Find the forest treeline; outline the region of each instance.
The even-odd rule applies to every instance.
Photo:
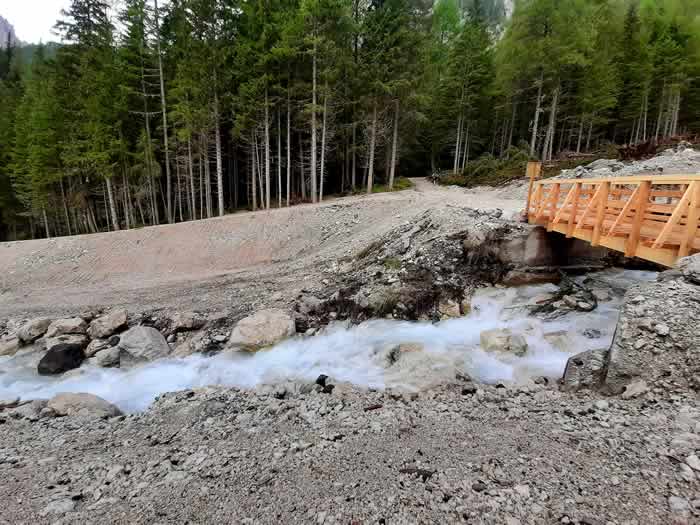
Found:
[[[73,0],[54,28],[62,43],[49,49],[39,46],[30,62],[8,43],[0,53],[0,240],[66,235],[206,218],[241,209],[260,209],[321,200],[328,195],[393,187],[398,176],[426,175],[437,170],[468,173],[469,162],[480,157],[506,158],[517,155],[549,160],[566,151],[585,152],[606,142],[625,145],[700,131],[700,0],[520,0],[506,18],[503,2],[470,0],[173,0],[162,6],[155,0],[124,0],[116,7],[103,0]]]

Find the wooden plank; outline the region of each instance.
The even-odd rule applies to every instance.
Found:
[[[638,183],[647,181],[655,185],[660,185],[664,186],[688,184],[695,181],[700,181],[700,175],[668,174],[670,175],[647,175],[616,177],[581,179],[574,179],[570,182],[578,182],[584,184],[599,184],[604,181],[607,181],[616,184]],[[537,185],[543,185],[559,183],[560,184],[568,181],[565,179],[557,179],[545,179],[534,182]]]
[[[530,179],[527,199],[526,208],[526,212],[529,216],[530,211],[531,199],[534,183],[535,180],[539,177],[541,170],[542,162],[531,162],[533,161],[527,163],[526,175]]]
[[[696,182],[691,185],[688,191],[692,192],[690,196],[688,217],[685,234],[681,242],[678,253],[678,257],[685,257],[689,255],[695,239],[698,237],[698,228],[700,220],[700,183]]]
[[[636,202],[639,196],[639,185],[632,194],[621,211],[613,225],[608,232],[607,235],[612,236],[619,224],[625,220],[631,208]]]
[[[596,219],[594,227],[592,240],[591,242],[592,246],[598,246],[600,242],[601,230],[607,207],[608,198],[608,194],[610,187],[610,182],[605,181],[601,185],[601,193],[598,199]]]
[[[561,185],[557,184],[552,187],[553,195],[551,201],[550,211],[548,215],[550,222],[547,227],[547,231],[551,231],[551,223],[552,219],[556,216],[558,203],[560,196],[560,186]]]
[[[689,186],[684,195],[678,203],[672,215],[666,224],[666,225],[659,236],[656,240],[653,247],[658,248],[662,246],[673,227],[680,219],[683,214],[685,214],[690,201],[691,187],[695,188],[695,182]]]
[[[639,186],[638,203],[636,207],[636,211],[629,237],[625,246],[624,252],[627,257],[634,256],[636,253],[638,243],[646,206],[648,205],[649,195],[651,184],[649,181],[642,181]]]
[[[576,183],[572,191],[574,192],[573,197],[572,206],[572,210],[570,214],[567,222],[566,235],[567,238],[572,238],[574,230],[576,218],[578,213],[579,202],[581,190],[581,183]]]
[[[576,185],[570,189],[567,193],[566,197],[562,205],[553,220],[551,224],[557,224],[562,219],[562,214],[566,212],[566,208],[570,203],[573,198],[574,192]],[[550,229],[549,231],[551,231],[551,227]]]
[[[597,201],[600,195],[602,185],[599,185],[593,197],[589,202],[585,209],[583,214],[581,218],[576,225],[576,229],[580,229],[584,224],[585,220],[592,209],[594,205]]]

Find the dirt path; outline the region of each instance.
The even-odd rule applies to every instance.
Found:
[[[406,191],[335,199],[320,204],[236,214],[219,218],[116,232],[0,244],[0,317],[42,312],[51,313],[118,304],[140,311],[168,306],[207,309],[226,308],[238,293],[247,295],[303,287],[306,282],[314,282],[334,274],[333,265],[344,258],[351,257],[379,235],[429,209],[448,205],[479,208],[502,208],[505,214],[513,214],[523,207],[522,184],[496,190],[477,188],[473,190],[438,187],[424,179],[413,179],[414,188]]]

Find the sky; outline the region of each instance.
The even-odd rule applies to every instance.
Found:
[[[14,27],[18,38],[23,42],[34,43],[60,40],[56,36],[51,34],[52,27],[60,16],[60,11],[69,5],[70,0],[0,0],[0,15],[7,19]]]

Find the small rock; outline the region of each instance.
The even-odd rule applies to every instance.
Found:
[[[685,461],[688,466],[694,470],[700,472],[700,459],[697,455],[693,454],[693,455],[688,456]]]
[[[5,356],[11,356],[15,354],[19,350],[20,346],[20,341],[18,337],[14,336],[0,339],[0,357]]]
[[[296,333],[296,328],[294,320],[287,312],[277,309],[269,309],[260,311],[239,321],[229,337],[229,347],[241,347],[253,350],[269,345],[273,344]]]
[[[121,351],[121,355],[120,359],[122,366],[127,365],[135,364],[139,362],[150,361],[165,357],[171,353],[171,349],[162,334],[154,328],[146,326],[136,326],[123,333],[120,338],[118,347]]]
[[[678,513],[682,513],[686,512],[691,508],[687,499],[675,496],[671,496],[668,500],[670,509],[673,512]]]
[[[641,380],[627,385],[625,390],[621,396],[624,399],[630,399],[638,397],[644,394],[649,390],[646,382]]]
[[[70,512],[74,510],[76,506],[76,502],[71,498],[63,498],[51,502],[45,507],[40,511],[41,516],[47,516],[51,514],[64,514]]]
[[[171,329],[172,332],[186,331],[197,330],[203,327],[205,323],[204,319],[200,318],[193,312],[176,313],[172,318]]]
[[[485,483],[481,481],[476,482],[472,484],[472,489],[476,492],[482,492],[486,491],[488,487]]]
[[[438,308],[439,312],[443,318],[456,318],[461,316],[460,306],[457,302],[450,300],[440,301]]]
[[[49,326],[44,336],[48,338],[69,334],[85,334],[87,329],[87,324],[84,319],[77,317],[76,318],[60,319],[53,321]]]
[[[670,329],[667,324],[660,323],[655,326],[655,332],[659,335],[664,337],[669,335],[670,331]]]
[[[508,329],[494,329],[481,332],[480,337],[480,343],[483,350],[488,351],[508,352],[520,356],[525,355],[528,349],[527,343],[524,337],[518,334],[514,334]]]
[[[594,406],[597,410],[604,411],[608,409],[609,405],[608,401],[604,400],[597,400],[594,404]]]
[[[120,366],[120,358],[121,350],[117,347],[110,347],[96,353],[89,361],[89,363],[99,367],[108,368]]]
[[[53,410],[57,416],[76,416],[96,418],[105,418],[118,416],[122,414],[118,407],[97,396],[87,393],[59,393],[48,401],[47,407]]]

